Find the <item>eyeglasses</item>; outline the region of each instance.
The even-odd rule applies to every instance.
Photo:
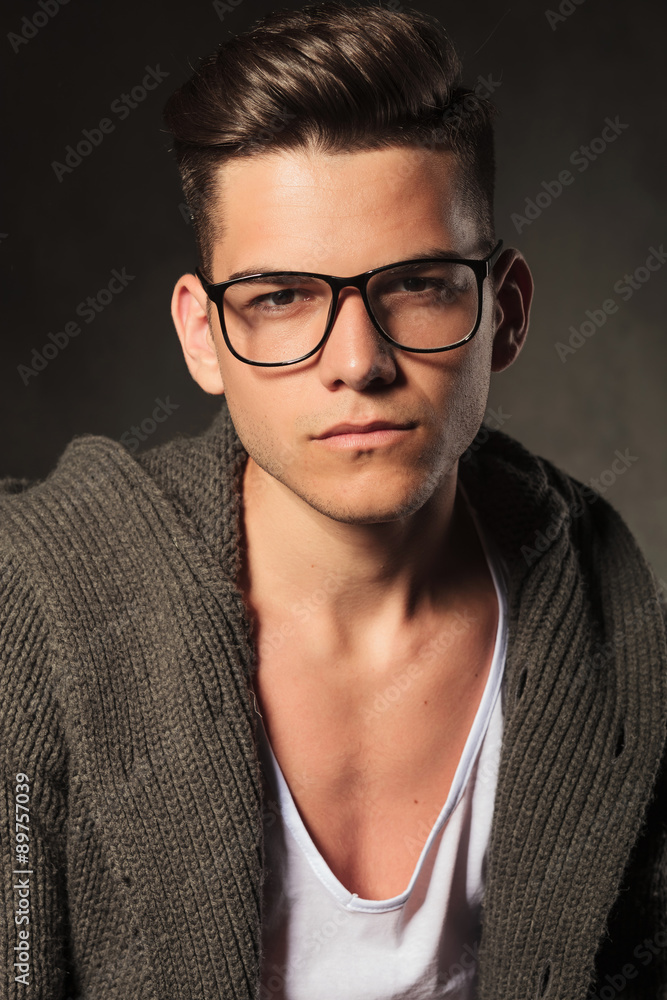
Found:
[[[260,273],[211,284],[197,267],[196,273],[208,297],[217,307],[223,336],[230,351],[237,359],[251,365],[271,367],[295,364],[310,357],[322,348],[333,327],[340,290],[352,286],[359,290],[373,325],[385,340],[401,350],[418,353],[435,353],[454,349],[470,341],[480,326],[483,302],[483,284],[500,256],[503,244],[501,239],[488,256],[480,260],[451,257],[420,258],[388,264],[352,277],[339,277],[309,272],[280,271]]]

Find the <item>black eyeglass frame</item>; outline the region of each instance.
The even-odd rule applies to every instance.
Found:
[[[332,330],[340,291],[347,287],[354,287],[359,290],[372,323],[380,335],[393,346],[412,353],[439,353],[457,348],[470,341],[479,329],[483,307],[483,282],[489,276],[499,257],[503,246],[503,240],[499,240],[491,252],[484,259],[471,259],[452,257],[419,258],[387,264],[351,277],[342,277],[302,271],[280,271],[262,272],[216,283],[209,283],[197,266],[195,272],[209,298],[217,307],[223,336],[230,351],[238,360],[250,365],[264,367],[288,366],[307,359],[321,350]],[[393,340],[383,329],[372,311],[367,292],[368,281],[377,274],[398,267],[420,263],[424,264],[444,262],[470,265],[476,277],[478,293],[478,307],[476,320],[472,331],[463,339],[451,345],[437,348],[417,348],[404,346]],[[232,285],[253,279],[274,276],[299,276],[322,279],[329,285],[332,291],[332,299],[324,333],[317,346],[299,358],[290,361],[266,362],[252,361],[241,356],[234,348],[230,341],[225,324],[223,301],[225,291]]]

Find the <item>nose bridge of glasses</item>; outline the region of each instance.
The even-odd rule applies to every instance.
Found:
[[[368,275],[364,274],[348,277],[331,277],[330,284],[333,294],[331,308],[330,332],[338,318],[343,305],[349,296],[344,294],[350,288],[356,289],[365,309],[368,325],[376,329],[376,320],[372,313],[367,294]]]
[[[346,277],[331,277],[330,280],[333,287],[336,292],[339,292],[348,287],[353,287],[362,292],[363,289],[367,282],[368,278],[366,272],[358,275]]]

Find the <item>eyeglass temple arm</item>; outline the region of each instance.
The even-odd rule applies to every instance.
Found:
[[[487,260],[487,269],[486,276],[488,277],[496,263],[503,249],[503,241],[501,238],[498,242]]]
[[[205,277],[200,270],[199,267],[195,267],[194,272],[197,277],[200,281],[206,292],[208,290],[208,286],[210,283]]]

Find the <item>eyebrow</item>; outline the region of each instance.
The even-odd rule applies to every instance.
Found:
[[[410,261],[416,261],[442,257],[453,259],[469,259],[457,251],[437,246],[431,246],[402,259]],[[277,274],[290,273],[289,269],[273,267],[269,265],[258,265],[233,272],[226,280],[230,281],[242,278],[252,277],[261,274],[273,272]],[[310,273],[304,270],[295,270],[291,273]],[[395,263],[388,260],[388,264]],[[375,270],[371,268],[366,270]]]

